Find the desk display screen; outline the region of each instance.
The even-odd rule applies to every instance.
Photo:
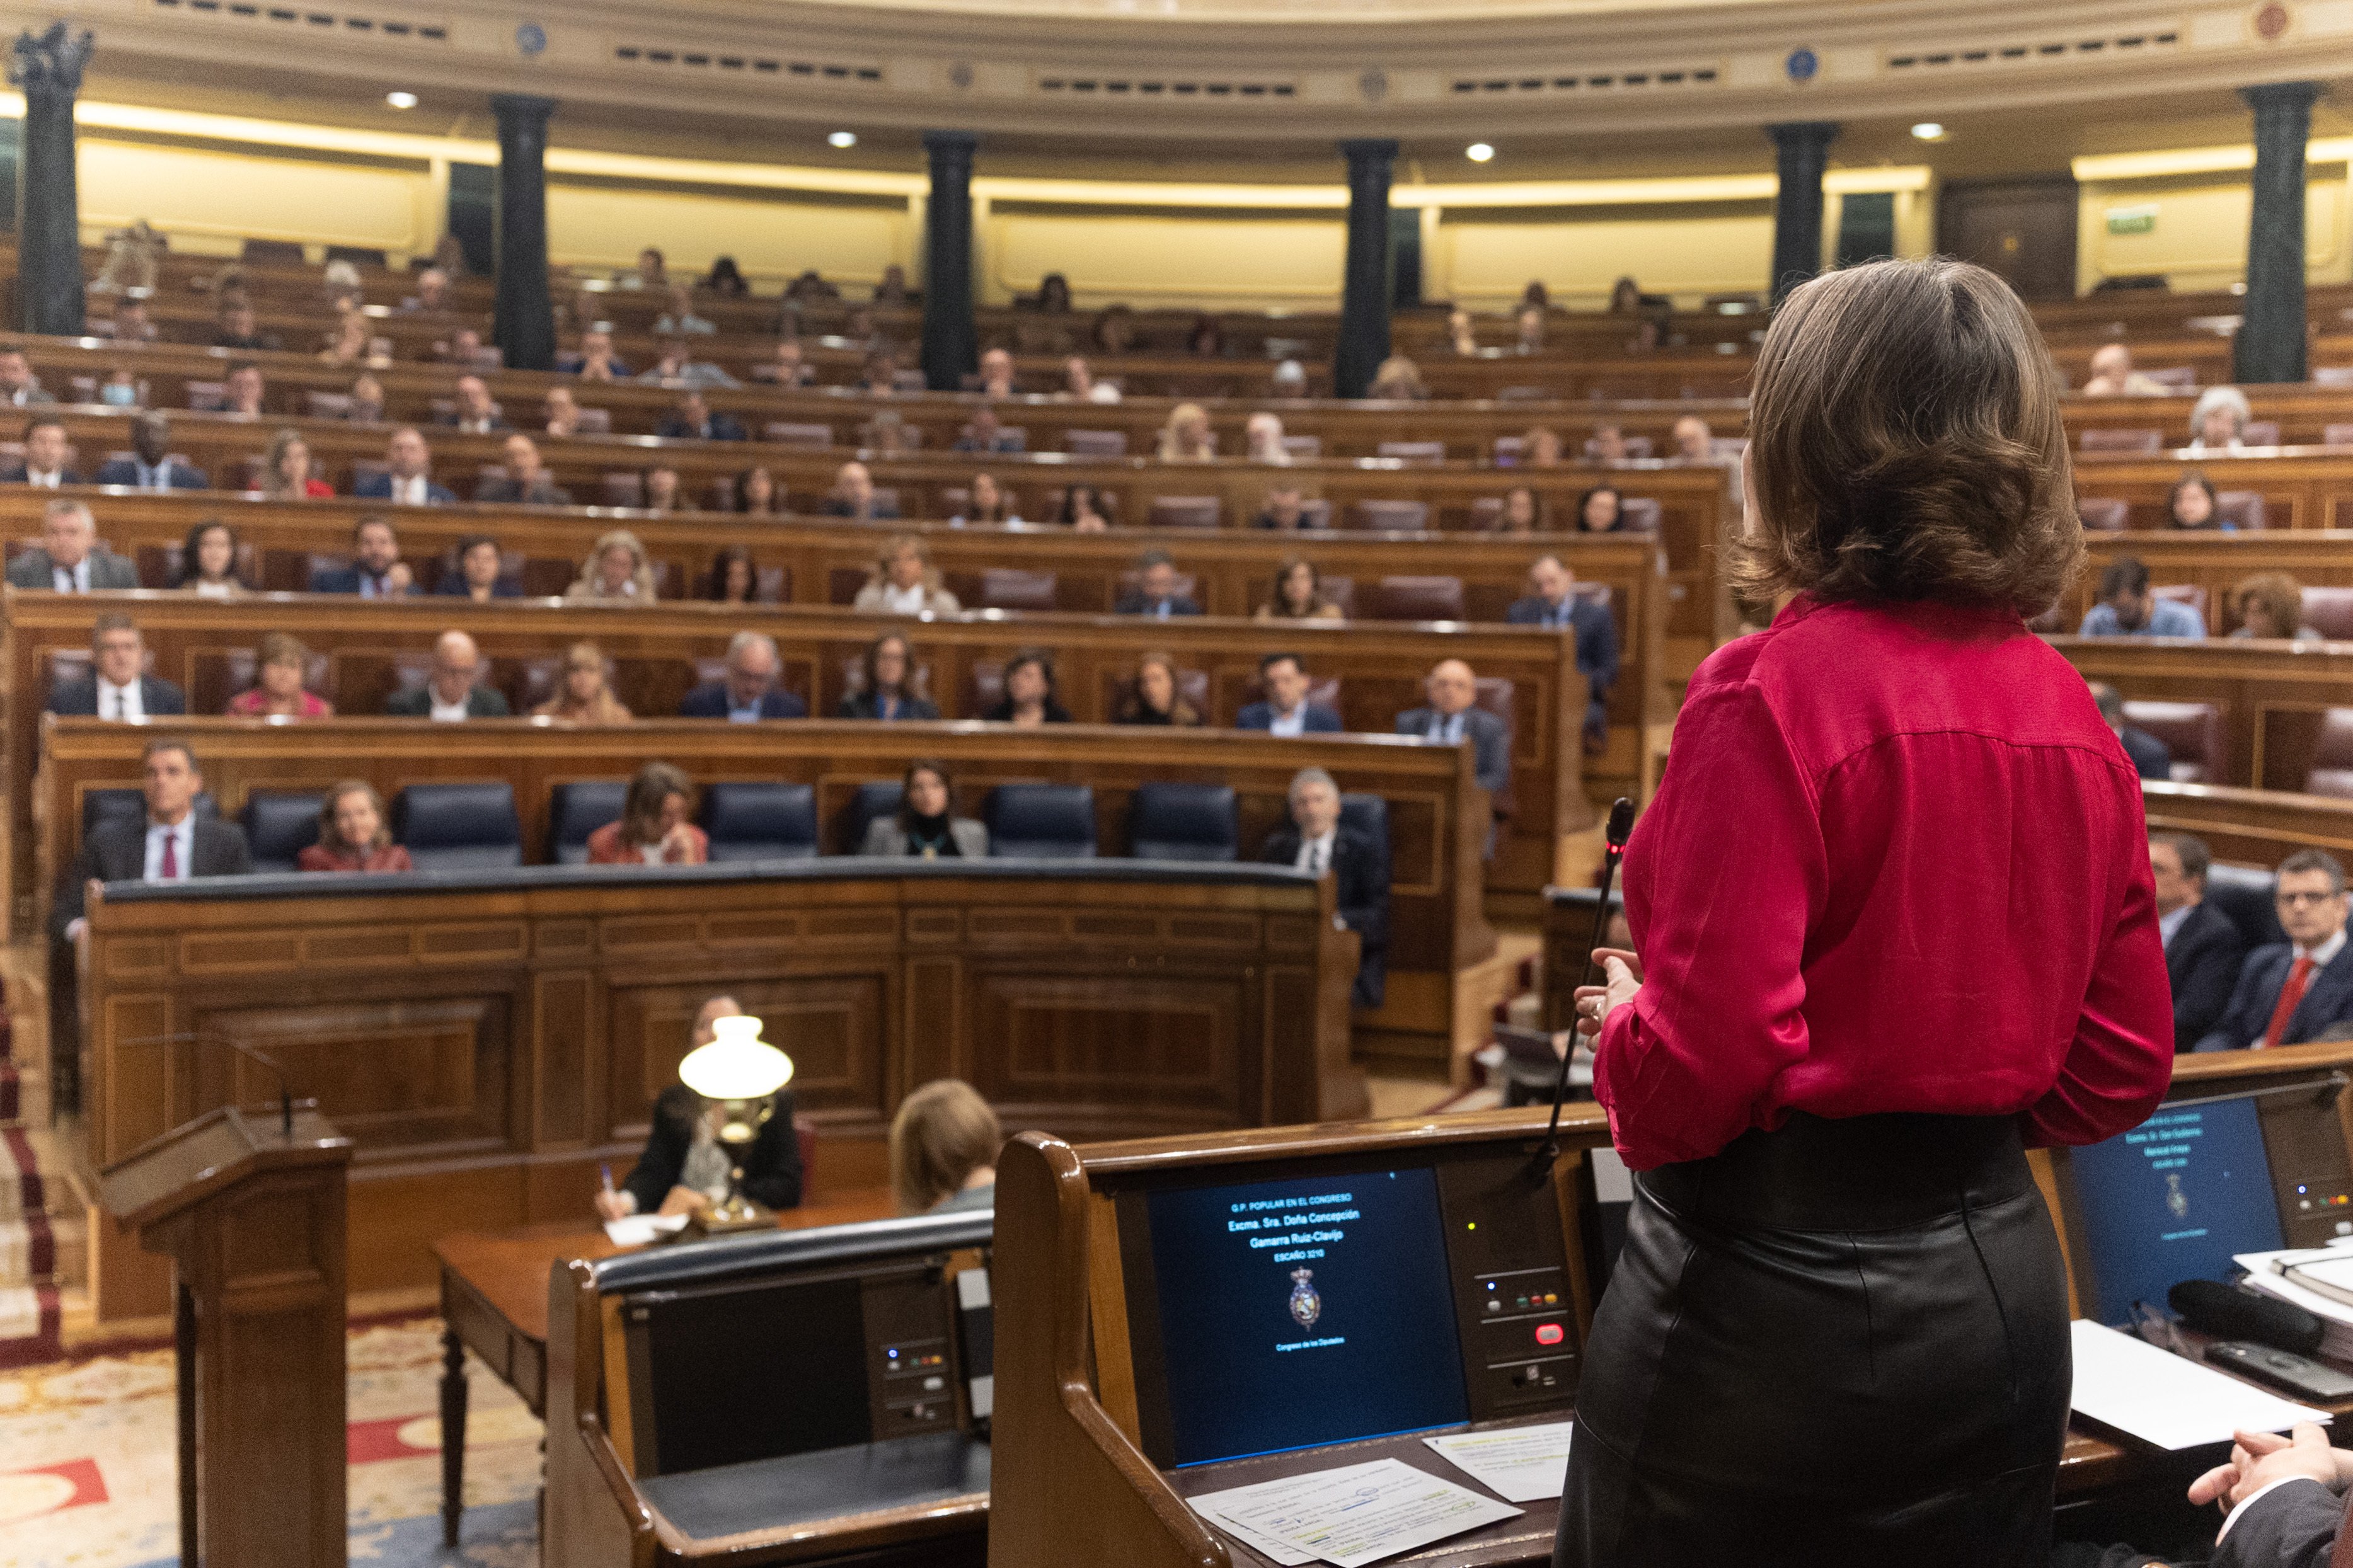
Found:
[[[2283,1230],[2263,1131],[2254,1097],[2162,1106],[2141,1126],[2103,1142],[2070,1152],[2069,1164],[2097,1299],[2084,1305],[2104,1324],[2125,1326],[2136,1300],[2162,1307],[2170,1286],[2190,1279],[2226,1280],[2233,1271],[2232,1255],[2283,1247]]]
[[[873,1436],[869,1401],[867,1335],[857,1278],[787,1280],[667,1293],[641,1301],[651,1397],[647,1408],[655,1426],[656,1473],[666,1474],[867,1442]]]
[[[1327,1175],[1240,1185],[1154,1191],[1147,1198],[1157,1310],[1175,1461],[1187,1465],[1465,1422],[1466,1393],[1435,1173],[1421,1168]]]

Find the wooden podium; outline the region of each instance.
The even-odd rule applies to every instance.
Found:
[[[180,1511],[183,1568],[338,1568],[346,1562],[345,1184],[352,1147],[307,1100],[292,1106],[290,1134],[279,1117],[222,1107],[136,1150],[101,1173],[100,1198],[108,1212],[137,1231],[143,1247],[174,1259],[178,1390]]]

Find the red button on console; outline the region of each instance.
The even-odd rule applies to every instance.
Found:
[[[1535,1331],[1535,1337],[1537,1343],[1547,1347],[1560,1344],[1564,1338],[1564,1328],[1556,1322],[1537,1325]]]

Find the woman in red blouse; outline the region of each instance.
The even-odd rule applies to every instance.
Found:
[[[594,831],[586,841],[586,863],[593,865],[691,865],[707,862],[709,856],[708,836],[687,819],[692,805],[692,784],[684,773],[673,765],[657,761],[644,763],[626,791],[622,817]]]
[[[301,849],[296,863],[301,871],[403,872],[414,869],[407,849],[391,842],[381,796],[365,781],[349,780],[336,784],[323,797],[318,842]]]
[[[1904,1563],[1998,1568],[2044,1563],[2071,1388],[2066,1278],[2051,1220],[2024,1161],[2026,1147],[2105,1140],[2142,1121],[2169,1082],[2172,1018],[2136,773],[2071,666],[2025,627],[2073,578],[2083,553],[2054,376],[2025,310],[1993,275],[1963,263],[1890,261],[1822,276],[1792,293],[1777,314],[1754,371],[1741,586],[1762,601],[1794,594],[1769,629],[1720,647],[1692,679],[1661,787],[1627,847],[1624,887],[1634,950],[1606,955],[1607,985],[1578,992],[1579,1030],[1596,1037],[1596,1091],[1636,1184],[1629,1234],[1587,1347],[1555,1563],[1559,1565]]]

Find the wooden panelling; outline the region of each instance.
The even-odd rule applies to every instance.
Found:
[[[196,1053],[197,1040],[142,1043],[166,1008],[277,1057],[297,1096],[311,1097],[359,1147],[351,1208],[354,1288],[366,1289],[430,1279],[424,1243],[441,1230],[569,1216],[529,1211],[525,1169],[633,1157],[654,1096],[673,1077],[693,1007],[725,991],[765,1019],[765,1035],[795,1056],[800,1110],[828,1130],[875,1138],[913,1082],[951,1069],[981,1086],[1012,1125],[1101,1133],[1229,1128],[1360,1111],[1362,1079],[1346,1066],[1346,1032],[1321,1026],[1308,987],[1282,993],[1293,1005],[1263,1005],[1267,915],[1316,922],[1324,936],[1312,961],[1284,953],[1283,966],[1315,971],[1353,963],[1354,940],[1330,928],[1331,888],[1282,872],[1176,874],[1100,867],[1051,877],[1005,866],[931,877],[886,862],[859,862],[801,877],[628,877],[396,894],[316,883],[262,898],[128,897],[93,905],[86,988],[98,1026],[88,1044],[93,1096],[79,1155],[93,1171],[168,1127],[231,1100],[268,1101],[275,1087]],[[263,934],[398,922],[417,932],[472,930],[484,902],[520,906],[520,923],[697,921],[713,911],[786,908],[818,924],[835,906],[870,912],[879,900],[900,909],[957,910],[990,939],[950,967],[885,935],[827,956],[790,948],[687,947],[668,963],[617,952],[586,971],[541,969],[526,946],[462,972],[441,969],[420,944],[405,974],[343,966],[281,942],[274,968],[219,973],[180,964],[127,992],[110,962],[116,943],[143,942],[185,954],[196,932]],[[104,1226],[96,1239],[101,1315],[111,1320],[160,1310],[160,1275]],[[951,1062],[939,1062],[932,1029],[944,1011],[976,1020]],[[531,1115],[508,1114],[510,1076],[537,1088]],[[892,1006],[911,985],[931,994],[923,1009]],[[1019,928],[997,919],[1005,908],[1034,918]]]
[[[2057,637],[2052,641],[2089,679],[2108,681],[2129,698],[2207,702],[2221,709],[2225,754],[2220,784],[2276,791],[2300,791],[2310,768],[2321,716],[2330,707],[2353,707],[2353,643],[2308,647],[2239,639],[2153,642],[2137,639]]]

